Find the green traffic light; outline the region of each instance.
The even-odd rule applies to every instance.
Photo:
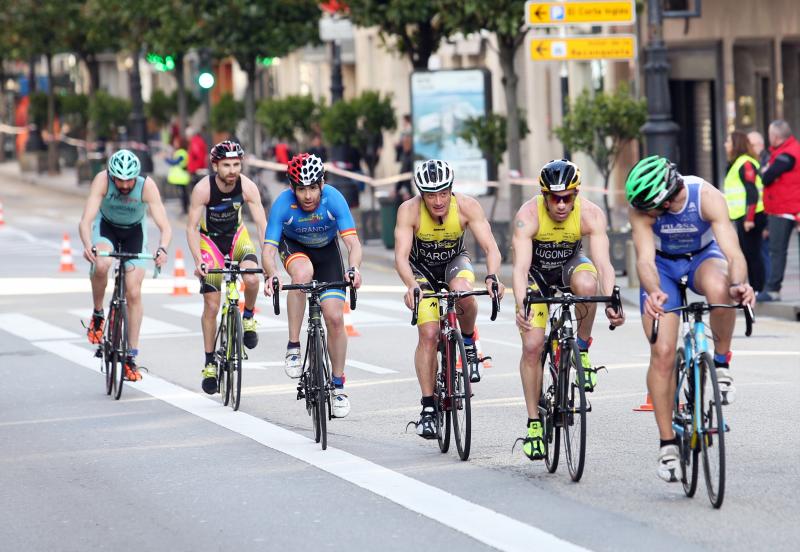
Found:
[[[210,89],[214,86],[215,82],[215,78],[212,72],[204,71],[199,74],[198,79],[198,84],[201,88],[206,90]]]

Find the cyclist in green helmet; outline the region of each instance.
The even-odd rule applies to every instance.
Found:
[[[753,305],[755,298],[753,289],[747,282],[747,266],[734,229],[730,223],[726,201],[722,193],[698,176],[681,175],[674,164],[664,157],[652,156],[640,160],[631,170],[626,180],[626,197],[630,205],[630,219],[637,258],[637,270],[640,281],[640,306],[645,334],[649,337],[654,319],[660,318],[659,338],[652,346],[647,383],[660,436],[660,451],[658,459],[658,476],[669,482],[680,481],[682,476],[676,437],[672,427],[672,404],[675,391],[674,362],[679,326],[678,314],[664,311],[680,306],[679,281],[686,276],[691,290],[706,297],[709,303],[743,303]],[[714,362],[725,405],[734,401],[735,390],[729,368],[731,340],[735,322],[735,310],[717,309],[711,312],[710,323],[714,336]]]
[[[108,162],[107,168],[96,175],[91,184],[89,195],[79,226],[79,233],[84,249],[83,257],[92,264],[91,280],[94,309],[87,333],[90,344],[98,344],[102,339],[104,323],[103,299],[110,269],[114,260],[107,257],[97,257],[93,251],[109,251],[118,250],[131,253],[147,252],[146,212],[148,207],[155,223],[161,233],[156,255],[156,266],[163,267],[167,260],[167,248],[171,240],[171,227],[156,184],[151,178],[140,175],[141,165],[137,156],[129,150],[121,149],[112,155]],[[125,376],[133,382],[142,378],[136,367],[139,334],[143,313],[141,298],[141,287],[144,277],[145,261],[137,259],[127,262],[126,289],[129,318],[128,340],[130,345],[129,355],[125,364]]]

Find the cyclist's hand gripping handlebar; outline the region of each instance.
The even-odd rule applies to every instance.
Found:
[[[357,300],[357,294],[356,289],[354,285],[352,285],[355,279],[355,270],[348,270],[348,278],[351,283],[349,293],[350,309],[355,311]]]
[[[497,296],[499,289],[497,281],[493,279],[492,284],[492,313],[490,317],[491,321],[495,321],[499,312],[500,308],[500,302]]]
[[[414,288],[414,302],[412,312],[412,316],[411,325],[413,326],[417,325],[418,309],[420,298],[420,288]]]
[[[747,337],[751,337],[753,326],[755,320],[753,311],[751,305],[744,305],[743,307],[746,325],[745,334]]]
[[[622,312],[622,305],[619,286],[614,286],[611,297],[612,297],[610,308],[612,308],[615,312],[620,313]],[[612,324],[609,325],[609,330],[614,331],[616,327]]]
[[[279,295],[280,289],[280,285],[278,277],[274,276],[272,279],[271,283],[273,290],[273,295],[272,297],[274,313],[276,315],[280,315],[280,299]]]

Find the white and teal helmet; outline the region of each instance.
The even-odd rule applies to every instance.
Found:
[[[141,165],[139,158],[132,152],[126,149],[121,149],[114,153],[108,161],[108,171],[111,176],[124,180],[134,179],[140,175]]]
[[[444,161],[435,159],[431,159],[420,164],[416,169],[414,177],[414,182],[420,193],[436,193],[453,187],[454,180],[454,172],[448,163]]]

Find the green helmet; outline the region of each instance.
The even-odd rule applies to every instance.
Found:
[[[121,149],[114,153],[108,161],[108,171],[110,175],[123,180],[129,180],[139,176],[141,168],[140,162],[137,156],[132,152],[125,149]]]
[[[656,208],[669,198],[680,187],[681,179],[674,164],[664,157],[653,155],[640,160],[631,170],[626,181],[626,198],[630,205],[637,209],[645,211]]]

